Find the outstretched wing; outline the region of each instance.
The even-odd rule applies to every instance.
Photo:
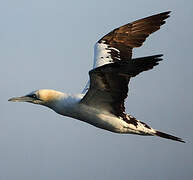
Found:
[[[96,43],[95,48],[94,65],[93,69],[94,68],[101,66],[105,64],[115,62],[121,60],[130,60],[132,56],[132,49],[138,47],[142,46],[143,43],[150,34],[158,30],[159,30],[161,25],[165,24],[164,20],[168,18],[169,16],[170,11],[167,12],[161,13],[159,14],[144,18],[122,26],[116,29],[115,29],[103,37]]]
[[[166,20],[169,16],[170,11],[162,13],[161,13],[132,22],[115,29],[103,37],[95,44],[94,53],[94,63],[93,68],[95,68],[106,64],[113,63],[119,61],[127,61],[131,59],[132,55],[132,49],[138,47],[140,47],[149,35],[154,32],[160,29],[160,26],[164,24],[165,22],[165,18]],[[83,92],[87,92],[85,91],[88,90],[89,86],[89,81],[83,91]]]
[[[130,61],[118,61],[114,63],[108,64],[98,67],[94,69],[89,72],[90,78],[90,86],[88,91],[81,101],[80,103],[82,103],[95,108],[99,110],[108,112],[117,116],[125,117],[124,116],[125,109],[124,105],[124,101],[127,96],[128,90],[128,85],[129,79],[144,71],[151,69],[158,64],[158,62],[163,59],[159,58],[163,55],[157,55],[153,56],[146,57],[133,59]]]

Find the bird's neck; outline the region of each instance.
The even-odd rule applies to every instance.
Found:
[[[76,94],[72,95],[70,94],[59,92],[57,92],[56,97],[51,100],[51,101],[46,104],[45,105],[50,108],[54,110],[54,111],[58,113],[66,116],[70,116],[70,115],[75,107],[79,102],[82,99],[83,95],[84,94]]]

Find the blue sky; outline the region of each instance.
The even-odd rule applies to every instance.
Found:
[[[149,0],[145,1],[137,0],[133,1],[123,0],[113,2],[109,0],[83,1],[36,0],[32,1],[22,0],[9,0],[0,2],[0,59],[1,63],[0,72],[1,91],[0,96],[0,180],[7,180],[18,179],[22,180],[83,179],[104,180],[109,179],[113,180],[122,179],[148,179],[152,180],[175,179],[189,180],[193,175],[193,142],[193,115],[192,111],[193,103],[193,71],[192,46],[193,38],[192,34],[193,24],[192,17],[193,3],[189,1],[170,0],[166,2]],[[127,112],[157,129],[183,138],[188,143],[184,144],[154,137],[146,137],[130,135],[121,135],[108,132],[70,118],[63,117],[44,107],[23,103],[11,103],[7,101],[10,97],[23,95],[37,89],[48,88],[66,92],[76,93],[81,92],[88,78],[88,71],[92,68],[93,58],[93,46],[96,41],[114,28],[144,17],[168,10],[172,11],[171,16],[160,30],[149,37],[143,47],[134,50],[134,57],[138,57],[164,53],[164,60],[157,67],[150,71],[143,73],[131,80],[129,94],[126,104]]]

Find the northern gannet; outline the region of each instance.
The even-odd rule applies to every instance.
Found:
[[[131,78],[134,77],[140,73],[151,69],[158,64],[162,59],[162,54],[132,59],[132,49],[138,47],[142,46],[143,43],[150,34],[160,29],[160,26],[164,24],[169,15],[170,11],[168,11],[141,19],[127,24],[115,29],[103,37],[95,44],[94,53],[94,62],[93,69],[89,71],[90,80],[87,84],[83,92],[79,94],[71,95],[53,90],[43,89],[32,92],[24,96],[11,98],[9,101],[18,102],[28,102],[36,104],[43,105],[52,109],[57,113],[80,120],[109,131],[117,133],[123,133],[153,136],[158,136],[177,141],[184,142],[182,139],[156,130],[145,123],[138,120],[129,114],[125,113],[125,109],[124,102],[127,97],[128,91],[128,85]]]

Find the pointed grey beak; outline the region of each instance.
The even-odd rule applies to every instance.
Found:
[[[32,102],[35,100],[31,97],[26,96],[22,96],[20,97],[14,97],[9,99],[8,101],[15,102]]]

